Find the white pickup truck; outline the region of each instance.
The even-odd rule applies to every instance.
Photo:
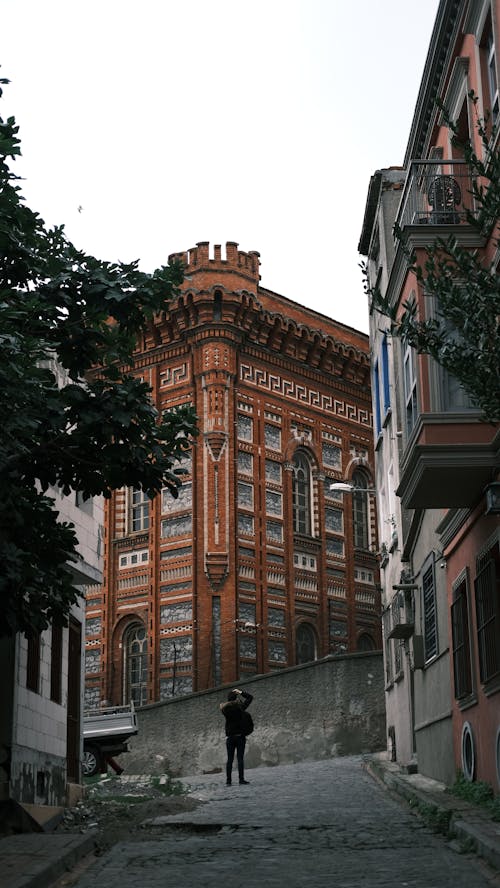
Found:
[[[83,752],[82,768],[84,776],[91,776],[106,769],[106,760],[128,750],[126,740],[138,733],[137,715],[132,701],[129,706],[110,707],[85,712],[83,722],[84,754]]]

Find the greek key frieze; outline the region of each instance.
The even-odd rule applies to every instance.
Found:
[[[173,387],[179,383],[189,379],[189,366],[186,362],[177,367],[168,367],[160,373],[161,379],[161,387]]]
[[[240,368],[240,377],[241,381],[274,394],[278,394],[299,403],[318,408],[337,416],[368,426],[371,424],[371,416],[369,411],[356,405],[323,393],[297,382],[292,379],[287,379],[262,369],[242,364]]]

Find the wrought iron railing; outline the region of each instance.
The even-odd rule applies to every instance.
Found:
[[[473,193],[472,180],[467,164],[463,161],[439,160],[411,161],[398,214],[397,223],[401,229],[407,226],[428,225],[437,226],[466,224],[470,213],[477,216],[477,208]]]

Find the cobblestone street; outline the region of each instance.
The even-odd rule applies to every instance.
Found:
[[[155,829],[150,842],[122,842],[114,847],[71,884],[81,888],[93,888],[97,884],[112,888],[167,888],[171,886],[226,886],[256,888],[271,886],[330,888],[391,888],[396,885],[411,888],[479,888],[498,883],[477,858],[453,850],[444,839],[431,833],[411,811],[366,773],[358,756],[247,771],[249,785],[226,787],[222,773],[183,779],[191,794],[205,802],[195,810],[156,819]]]

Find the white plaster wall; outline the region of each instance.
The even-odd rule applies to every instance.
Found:
[[[27,641],[24,635],[17,635],[12,726],[10,792],[13,798],[26,802],[57,804],[65,804],[66,778],[68,667],[68,629],[63,630],[62,672],[61,681],[61,704],[50,700],[51,628],[42,633],[41,642],[40,682],[37,694],[26,688]],[[59,520],[73,523],[78,540],[79,563],[69,565],[74,575],[75,584],[81,591],[81,596],[71,610],[71,614],[82,626],[82,662],[83,655],[85,612],[84,594],[86,585],[93,585],[102,581],[103,500],[100,496],[84,503],[74,492],[64,497],[57,488],[51,488],[46,494],[54,500],[54,507],[59,514]],[[44,797],[37,797],[37,776],[41,771],[45,776]],[[64,384],[64,376],[53,363],[52,368],[57,373],[60,385]],[[83,671],[82,667],[80,710],[83,714]],[[84,738],[80,738],[82,752]]]
[[[80,585],[88,585],[100,582],[102,578],[102,558],[104,509],[102,497],[95,497],[80,506],[76,506],[77,496],[74,491],[68,496],[63,496],[59,490],[52,488],[46,494],[53,499],[61,521],[68,521],[74,524],[78,542],[77,550],[82,559],[81,563],[72,565],[72,569],[77,572]]]
[[[387,334],[390,406],[390,410],[382,420],[382,427],[375,441],[375,484],[377,492],[377,512],[379,547],[387,550],[386,566],[381,565],[382,609],[389,608],[395,593],[393,586],[399,584],[403,567],[407,567],[401,559],[404,536],[401,503],[395,492],[398,486],[401,443],[401,424],[399,386],[397,368],[399,344]],[[388,652],[384,636],[384,671],[387,729],[394,728],[396,750],[388,749],[388,754],[395,754],[400,763],[409,763],[413,756],[411,689],[411,660],[409,642],[391,641],[391,670],[387,668]],[[377,259],[369,262],[370,281],[373,285],[377,279],[382,293],[386,291],[394,258],[395,250],[392,228],[397,212],[402,191],[385,185],[404,182],[405,171],[397,169],[382,170],[382,185],[372,231],[372,238],[378,233],[379,250]],[[378,358],[381,366],[382,342],[390,321],[374,311],[370,316],[370,338],[372,371]],[[402,672],[396,677],[394,673],[392,648],[400,645]],[[393,675],[393,681],[387,681],[387,672]],[[371,387],[375,399],[375,385]]]

